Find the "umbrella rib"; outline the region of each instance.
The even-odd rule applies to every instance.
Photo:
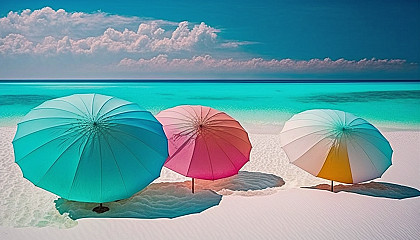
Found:
[[[248,141],[247,141],[249,138],[248,133],[242,128],[235,127],[229,126],[221,126],[219,127],[213,127],[212,130],[215,131],[223,132],[233,136],[239,139],[240,139],[245,142],[248,143]],[[247,139],[243,139],[236,135],[232,134],[229,132],[224,131],[219,129],[214,129],[217,128],[230,128],[239,130],[245,133],[247,137]]]
[[[94,115],[94,114],[93,110],[96,96],[96,93],[93,94],[93,95],[91,107],[91,112],[92,118]]]
[[[331,112],[329,111],[324,111],[327,116],[330,117],[333,123],[337,120],[335,119],[334,118],[334,117],[329,114]]]
[[[242,141],[247,144],[249,144],[249,142],[248,141],[241,138],[235,135],[225,131],[221,130],[217,130],[217,131],[212,129],[208,129],[208,131],[213,132],[211,133],[215,134],[215,132],[222,132],[232,136],[236,138],[241,140]],[[245,131],[242,129],[246,134],[247,134],[246,131]],[[217,136],[221,137],[218,135],[217,135]]]
[[[137,156],[137,155],[134,154],[128,146],[127,146],[119,139],[111,135],[109,135],[113,138],[126,148],[131,154],[132,155],[133,155],[139,164],[148,172],[151,177],[154,177],[152,173],[150,171],[141,161]]]
[[[79,170],[80,163],[86,149],[86,147],[89,141],[92,134],[92,132],[89,132],[89,137],[86,138],[86,141],[83,147],[83,149],[80,155],[78,163],[72,181],[72,183],[68,192],[66,196],[68,197],[70,196],[73,189],[73,188],[77,174]],[[79,150],[80,152],[80,149]]]
[[[208,120],[207,123],[221,122],[225,122],[229,121],[238,122],[237,120],[233,119],[216,119],[214,120]]]
[[[321,123],[325,125],[328,124],[330,124],[329,120],[328,122],[319,120],[317,119],[306,119],[300,118],[298,119],[291,119],[287,122],[293,122],[300,121],[304,120],[302,121],[312,121]]]
[[[86,104],[83,99],[79,96],[79,98],[85,107],[87,112],[86,116],[90,118],[90,116],[91,118],[93,114],[90,113]]]
[[[352,132],[359,134],[365,135],[367,134],[362,132],[364,131],[374,131],[376,133],[380,133],[378,134],[382,135],[379,131],[375,129],[364,128],[360,128],[357,130]],[[380,140],[388,144],[389,144],[389,142],[385,137],[381,137],[383,138],[373,135],[368,135],[374,137],[375,137],[375,138]]]
[[[102,136],[103,134],[101,130],[100,132],[100,136],[98,133],[98,145],[99,149],[100,163],[100,175],[99,173],[100,177],[100,199],[102,199],[102,189],[103,175],[102,177],[103,173],[103,160],[102,153],[101,140],[101,134]]]
[[[142,140],[133,135],[130,134],[126,132],[114,129],[111,130],[117,132],[124,134],[128,136],[130,136],[135,139],[144,144],[144,145],[160,155],[162,154],[155,149],[146,143]],[[165,138],[166,140],[166,137]]]
[[[101,116],[98,120],[102,120],[103,118],[107,118],[115,115],[116,114],[108,116],[106,115],[109,114],[111,112],[123,107],[131,105],[138,107],[140,109],[138,105],[135,103],[129,102],[131,103],[126,103],[112,109],[107,112],[106,112],[102,115]],[[135,110],[135,112],[148,112],[145,110]],[[129,112],[134,112],[132,111],[126,111]]]
[[[67,124],[63,124],[52,126],[51,126],[41,129],[39,129],[35,131],[19,137],[19,138],[13,140],[14,143],[16,141],[24,138],[31,135],[32,134],[45,130],[52,129],[52,128],[64,126],[69,125],[76,124],[74,123],[65,123]]]
[[[377,129],[358,127],[360,128],[356,128],[356,130],[352,131],[360,134],[368,134],[363,131],[370,131],[378,134],[382,136],[382,137],[377,136],[373,134],[369,134],[367,135],[372,136],[383,141],[387,143],[389,143],[388,140],[384,137],[383,136],[379,130]]]
[[[348,125],[349,125],[355,121],[359,119],[364,120],[362,118],[358,117],[356,117],[356,118],[349,122]],[[368,123],[368,124],[370,123],[366,122],[364,123],[360,123],[363,124]],[[352,126],[355,126],[360,125],[358,124],[354,125]]]
[[[347,117],[348,113],[344,112],[344,125],[347,125],[345,126],[349,125],[346,123],[347,119]]]
[[[71,105],[84,115],[84,117],[85,117],[89,116],[78,107],[72,103],[68,101],[64,100],[66,99],[61,98],[54,101],[60,101],[65,102]],[[75,96],[74,94],[73,96]]]
[[[18,160],[16,160],[16,163],[20,162],[22,160],[28,156],[30,154],[31,154],[37,150],[50,143],[55,140],[57,140],[57,138],[50,140],[37,147],[30,152],[28,153],[24,156]],[[63,136],[69,135],[72,133],[70,132],[66,134],[64,134],[61,136],[59,137],[65,137]]]
[[[75,118],[73,117],[43,117],[41,118],[35,118],[26,120],[18,123],[18,125],[20,124],[29,122],[39,120],[55,119],[71,119],[75,120]]]
[[[137,126],[129,124],[121,123],[112,123],[113,126],[118,125],[122,125],[131,127],[141,129],[148,132],[152,133],[160,137],[165,138],[167,137],[165,136],[163,136],[157,132],[155,132],[151,130]]]
[[[213,125],[211,126],[217,125],[215,126],[220,125],[221,125],[226,122],[232,122],[236,123],[241,126],[239,122],[237,120],[231,119],[225,119],[227,120],[223,119],[224,120],[220,119],[222,120],[215,120],[207,121],[208,124],[206,125]]]
[[[327,121],[328,124],[329,122],[330,124],[331,120],[332,119],[326,118],[323,116],[319,115],[315,113],[313,112],[315,111],[310,111],[312,112],[305,112],[305,115],[310,114],[308,115],[313,115],[323,119]]]
[[[35,108],[32,110],[41,110],[52,109],[66,112],[76,115],[80,117],[85,118],[86,116],[81,115],[71,111],[63,109],[52,107],[43,107],[39,108]]]
[[[181,131],[181,132],[185,130],[186,129],[195,129],[195,125],[194,122],[181,122],[177,123],[169,124],[164,124],[163,127],[172,126],[176,126],[172,128],[175,132],[180,131]],[[182,130],[183,128],[184,130]],[[177,126],[179,127],[176,127]]]
[[[189,176],[189,172],[191,167],[191,163],[194,158],[196,147],[196,141],[194,144],[193,152],[191,157],[189,163],[187,171],[186,176]],[[179,152],[179,150],[177,150],[176,153],[175,152],[173,156]],[[189,141],[188,139],[187,141]],[[183,147],[185,147],[184,145]],[[179,149],[181,149],[180,147]]]
[[[211,170],[212,175],[212,179],[215,179],[214,176],[213,168],[211,158],[208,147],[207,142],[203,136],[203,140],[206,147],[207,151],[206,151],[208,156]]]
[[[331,148],[327,156],[330,154],[330,153],[332,149],[335,153],[335,156],[340,156],[340,147],[341,139],[343,135],[339,136],[341,137],[336,137],[339,135],[336,135],[332,142],[332,146],[338,145],[336,146],[338,147]],[[332,158],[330,162],[327,162],[329,166],[333,165],[333,161],[334,163],[336,162],[336,158]],[[319,177],[320,172],[317,172],[319,173],[315,176]],[[352,176],[351,173],[351,168],[350,171],[350,176]],[[325,161],[324,160],[323,167],[325,163]],[[322,168],[321,169],[322,171]]]
[[[374,168],[376,170],[377,174],[379,174],[379,170],[378,169],[369,156],[366,152],[364,148],[358,143],[357,142],[356,140],[355,142],[362,150],[366,156],[367,157]],[[354,147],[353,143],[351,142],[353,141],[349,141],[352,146]]]
[[[307,134],[301,136],[288,143],[284,145],[282,145],[282,147],[286,146],[296,141],[308,136],[312,134],[317,133],[324,131],[328,132],[326,133],[332,132],[331,130],[323,129],[322,130],[318,130]],[[333,134],[335,133],[330,133],[332,134],[328,135],[328,137],[331,136],[335,135]],[[323,139],[326,138],[325,136]]]
[[[238,151],[245,159],[249,158],[245,156],[238,148],[228,141],[218,135],[213,132],[212,134],[216,136],[220,139],[227,143],[229,145],[230,145],[237,150],[238,150]]]
[[[354,133],[363,135],[367,135],[367,133],[362,132],[366,130],[370,131],[374,131],[374,132],[379,134],[383,137],[381,137],[375,135],[369,134],[369,136],[371,136],[388,144],[389,144],[388,140],[386,140],[386,138],[382,136],[382,134],[378,131],[374,129],[363,128],[359,128],[358,130],[352,132]]]
[[[333,112],[337,117],[337,118],[342,125],[346,124],[344,123],[346,122],[343,123],[341,116],[338,115],[337,111],[333,111]],[[344,117],[344,122],[345,120],[345,116]],[[345,114],[345,112],[343,113]]]
[[[107,115],[109,116],[103,117],[106,115],[102,115],[98,120],[99,121],[107,120],[108,119],[122,114],[131,113],[140,112],[144,112],[148,113],[147,111],[139,110],[130,110],[125,112],[119,113],[112,113],[112,115]]]
[[[196,113],[195,115],[195,112],[193,108],[189,105],[184,105],[184,106],[180,106],[190,117],[191,121],[196,122],[198,120],[197,115]],[[186,108],[185,110],[185,106],[188,106],[189,107],[193,109],[194,114],[190,113]],[[185,117],[187,117],[186,114]]]
[[[185,117],[186,118],[192,121],[194,121],[194,119],[189,116],[186,115],[178,111],[171,110],[169,109],[170,110],[165,110],[159,113],[158,115],[163,113],[163,114],[171,112],[174,113],[178,114]],[[159,116],[159,118],[169,118],[176,119],[184,121],[186,121],[186,119],[174,118],[176,117],[168,116]],[[187,112],[184,108],[183,110],[186,112]]]
[[[197,134],[197,130],[194,127],[187,125],[184,126],[180,126],[172,128],[172,131],[177,133],[172,134],[178,136],[183,136],[188,135],[192,133]],[[169,127],[165,126],[167,128],[171,128]],[[166,129],[169,131],[171,130]]]
[[[211,108],[208,108],[208,110],[204,118],[203,117],[203,122],[207,122],[209,120],[207,118],[211,110]]]
[[[388,159],[388,155],[387,157],[384,152],[380,149],[375,146],[375,144],[374,144],[366,138],[362,136],[359,136],[362,134],[354,133],[359,137],[363,139],[370,144],[376,148],[374,149],[377,149],[384,157]],[[376,138],[379,139],[381,138]],[[387,143],[389,144],[388,141]]]
[[[239,127],[232,126],[220,125],[210,125],[209,127],[213,128],[211,129],[220,128],[229,128],[236,129],[242,131],[244,131],[244,129]]]
[[[133,119],[137,121],[145,121],[153,123],[158,125],[161,126],[161,123],[157,121],[141,118],[135,117],[134,117],[125,117],[121,118],[115,118],[111,119],[114,121],[121,120],[128,120]]]
[[[64,102],[71,105],[72,106],[82,114],[83,115],[76,114],[82,117],[86,117],[87,116],[86,113],[85,113],[75,105],[72,103],[67,101],[62,98],[58,98],[60,99],[55,99],[52,101],[57,101]],[[36,109],[38,109],[37,107]]]
[[[220,137],[220,135],[217,135],[216,132],[222,132],[229,135],[241,140],[243,142],[247,144],[250,144],[249,139],[250,138],[246,139],[247,140],[241,138],[236,135],[230,133],[222,130],[216,130],[218,131],[211,129],[212,130],[208,129],[208,131],[213,132],[211,133],[215,134]],[[248,138],[248,134],[244,131],[247,135]]]
[[[186,105],[192,110],[193,114],[186,110],[190,115],[191,113],[191,115],[194,119],[198,120],[200,119],[200,115],[199,117],[198,115],[194,109],[191,105]],[[199,106],[200,108],[200,112],[201,110],[201,106]]]
[[[225,112],[220,112],[220,111],[216,113],[208,118],[207,121],[211,121],[209,120],[211,119],[217,115],[222,114]],[[225,114],[227,115],[226,112]]]
[[[122,174],[121,170],[115,157],[115,155],[111,147],[111,146],[105,136],[104,139],[107,144],[108,148],[111,152],[112,156],[117,167],[123,184],[127,195],[129,195],[125,182],[125,181]]]
[[[193,134],[192,136],[191,136],[183,143],[181,145],[171,156],[169,156],[167,161],[165,162],[168,162],[174,158],[186,145],[194,136]],[[194,147],[195,149],[195,146]]]
[[[180,108],[184,110],[184,112],[185,112],[189,115],[184,114],[180,112],[177,112],[177,113],[182,115],[191,120],[193,121],[197,120],[194,118],[194,115],[190,113],[187,109],[184,108],[185,104],[184,106],[179,106]]]
[[[288,129],[281,132],[281,134],[294,130],[307,127],[316,127],[314,126],[327,127],[324,125],[304,125],[306,126],[301,126],[293,128]],[[328,129],[323,129],[326,130]]]
[[[378,129],[366,128],[357,128],[356,132],[357,131],[373,131],[377,133],[380,133]]]
[[[162,118],[166,118],[179,120],[185,122],[187,122],[186,119],[177,118],[172,116],[161,116],[157,115],[157,118],[160,118],[158,119]]]
[[[201,121],[205,120],[202,118],[203,114],[202,109],[204,107],[200,106],[200,115],[199,117],[197,113],[196,116],[197,114],[197,118],[201,119],[199,120]]]
[[[175,126],[173,125],[165,125],[164,128],[166,128],[169,132],[168,128],[169,128],[173,129],[171,130],[177,133],[174,134],[179,135],[180,135],[183,133],[181,132],[190,131],[194,129],[192,126],[188,125],[179,126],[175,127],[169,127],[171,126]]]
[[[99,119],[99,114],[103,108],[110,100],[114,99],[115,98],[111,97],[110,98],[106,100],[106,101],[102,103],[102,105],[99,109],[96,114],[96,118]]]
[[[184,129],[183,130],[179,129],[180,130],[182,130],[178,132],[177,135],[182,136],[186,136],[192,133],[196,134],[197,132],[197,130],[193,127],[184,127]]]
[[[331,134],[330,134],[322,138],[309,147],[309,148],[295,159],[296,160],[291,161],[290,157],[288,155],[289,161],[289,162],[293,162],[298,160],[300,158],[307,152],[309,151],[319,143],[329,137],[334,135],[334,133],[333,133]],[[335,142],[337,140],[335,139],[331,139],[330,143],[331,142]],[[282,148],[287,145],[283,145],[285,146],[281,146]],[[286,151],[284,151],[286,154],[287,155]]]
[[[62,157],[64,153],[68,151],[68,149],[69,149],[77,142],[86,135],[86,134],[87,133],[83,134],[70,144],[57,158],[51,165],[40,179],[37,183],[36,185],[38,185],[43,179],[52,168],[58,161]]]
[[[335,148],[331,147],[337,145],[338,140],[337,136],[336,134],[335,138],[330,140],[330,145],[328,150],[327,157],[333,152],[336,154],[334,155],[338,155],[339,147],[333,147]],[[330,166],[331,166],[333,160],[330,161],[326,163],[326,159],[324,159],[321,168],[317,174],[314,176],[319,177],[321,170],[324,168],[326,164]],[[314,147],[320,142],[327,138],[325,137],[318,141],[314,144],[306,151],[298,157],[295,161],[296,161],[306,153],[312,149]],[[333,135],[335,134],[331,134],[329,136]],[[293,160],[292,164],[294,162]],[[339,143],[338,145],[339,146]]]
[[[217,140],[214,141],[219,148],[220,149],[221,149],[224,154],[232,165],[234,167],[235,171],[239,171],[239,169],[237,169],[235,165],[228,155],[227,154],[219,144]],[[221,137],[215,136],[218,138],[219,138]]]
[[[373,127],[375,127],[373,125],[367,122],[361,122],[363,123],[359,123],[351,126],[352,127],[366,125]],[[357,127],[360,128],[367,129],[369,128],[361,127]]]
[[[165,124],[164,127],[171,126],[184,125],[180,127],[191,127],[191,124],[186,122],[179,122],[181,123],[177,123]]]

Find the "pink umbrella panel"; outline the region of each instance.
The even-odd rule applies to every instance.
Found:
[[[169,156],[166,161],[164,166],[187,177],[202,179],[213,180],[228,177],[236,174],[249,159],[250,153],[252,147],[247,133],[237,121],[225,113],[209,107],[201,106],[196,106],[184,105],[168,109],[159,113],[156,117],[162,124],[165,133],[168,139],[168,144]]]

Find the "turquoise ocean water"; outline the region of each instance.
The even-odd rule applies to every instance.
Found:
[[[246,124],[281,124],[293,115],[305,110],[317,108],[325,108],[343,110],[354,114],[381,126],[411,129],[420,129],[420,83],[240,83],[218,82],[214,83],[204,82],[66,82],[40,82],[26,83],[0,83],[0,126],[13,126],[32,108],[49,99],[79,93],[97,93],[114,96],[138,103],[139,105],[155,114],[164,109],[183,104],[196,104],[209,106],[224,111]]]

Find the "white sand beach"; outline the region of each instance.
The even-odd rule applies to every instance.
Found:
[[[329,188],[329,181],[317,178],[289,163],[279,145],[280,125],[273,128],[269,126],[245,126],[249,132],[253,147],[251,154],[251,161],[246,164],[238,175],[227,179],[215,181],[196,181],[196,194],[190,192],[190,179],[163,168],[161,177],[144,190],[129,199],[106,204],[112,210],[99,216],[90,210],[96,205],[67,201],[36,187],[24,178],[19,168],[14,162],[12,141],[16,128],[10,127],[0,127],[0,239],[131,239],[420,239],[420,130],[394,130],[386,128],[379,128],[394,149],[393,164],[381,178],[369,183],[354,185],[335,184],[335,193],[324,190]]]

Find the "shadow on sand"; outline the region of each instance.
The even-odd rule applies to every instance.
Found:
[[[348,185],[342,185],[342,184],[334,186],[334,192],[339,192],[341,191],[353,193],[370,196],[377,197],[396,199],[402,199],[416,197],[420,196],[420,191],[414,188],[391,183],[379,182],[371,182],[367,183]],[[326,190],[330,191],[331,186],[327,184],[320,184],[320,185],[309,187],[304,187],[302,188],[317,189]]]
[[[210,190],[204,190],[192,194],[187,182],[178,182],[174,183],[153,183],[140,192],[127,199],[103,204],[111,209],[107,212],[99,214],[91,210],[99,204],[93,203],[87,203],[72,201],[60,198],[55,201],[56,207],[60,214],[68,213],[70,218],[74,220],[82,218],[139,218],[143,219],[166,218],[174,218],[190,214],[199,213],[220,203],[222,196]]]
[[[270,174],[255,172],[240,171],[237,175],[227,178],[213,181],[201,180],[196,181],[195,193],[191,193],[191,181],[177,182],[152,183],[146,188],[128,199],[108,203],[104,203],[104,206],[109,207],[109,211],[99,214],[91,210],[99,204],[95,203],[87,203],[72,201],[61,198],[55,200],[56,208],[60,214],[68,213],[69,217],[74,220],[84,218],[137,218],[144,219],[167,218],[173,218],[202,212],[212,207],[217,206],[220,202],[223,196],[215,192],[222,190],[237,191],[248,191],[261,190],[284,185],[284,181],[280,177]]]
[[[281,177],[271,174],[257,172],[239,171],[238,174],[231,177],[226,178],[212,181],[210,180],[201,180],[199,179],[195,180],[195,189],[208,189],[219,193],[220,195],[223,189],[222,195],[230,194],[230,193],[238,191],[250,191],[263,190],[268,188],[279,187],[283,186],[285,183]]]

